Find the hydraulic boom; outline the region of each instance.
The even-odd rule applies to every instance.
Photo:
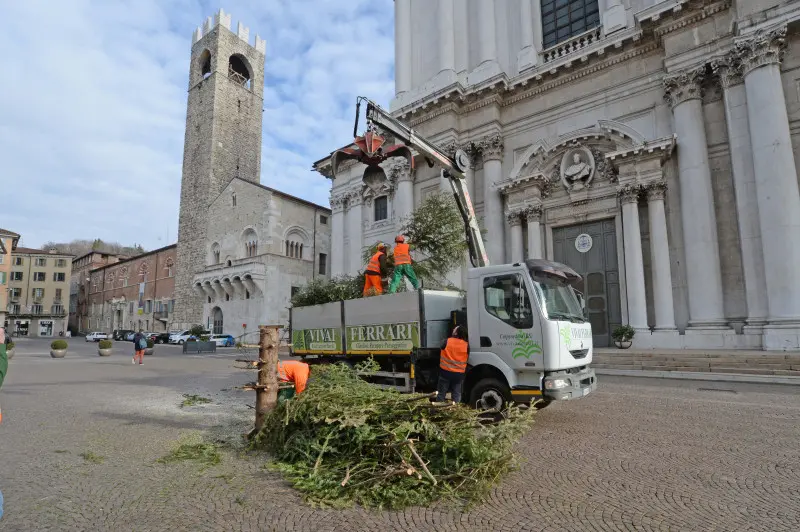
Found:
[[[354,135],[357,135],[359,110],[362,100],[367,103],[366,115],[369,128],[376,127],[391,135],[398,141],[418,151],[429,161],[439,165],[442,169],[442,176],[448,179],[461,215],[464,221],[471,262],[474,267],[488,266],[489,262],[481,232],[467,186],[465,173],[469,168],[470,158],[464,150],[458,148],[452,158],[442,150],[393,117],[374,102],[364,97],[359,97],[357,103],[355,130]]]

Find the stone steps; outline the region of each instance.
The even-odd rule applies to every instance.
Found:
[[[645,371],[659,371],[698,372],[752,375],[800,376],[800,353],[733,352],[729,351],[711,352],[684,352],[680,351],[664,352],[643,352],[616,350],[596,350],[593,356],[592,366],[597,369]]]

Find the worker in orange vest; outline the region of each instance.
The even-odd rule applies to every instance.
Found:
[[[461,401],[462,388],[469,355],[469,347],[466,330],[460,326],[456,326],[442,348],[440,356],[440,363],[436,402],[444,402],[448,390],[451,394],[451,398],[456,404]]]
[[[363,293],[364,297],[383,294],[382,279],[386,274],[386,245],[383,243],[378,243],[376,252],[371,258],[365,272],[365,279]]]
[[[278,379],[282,382],[290,382],[294,384],[296,394],[300,394],[305,390],[310,373],[310,368],[309,364],[300,361],[288,360],[288,361],[278,361]]]
[[[399,235],[395,238],[394,259],[394,274],[389,289],[389,293],[395,293],[404,277],[408,278],[412,284],[415,290],[419,288],[419,283],[412,266],[412,261],[410,253],[410,245],[406,243],[403,235]]]

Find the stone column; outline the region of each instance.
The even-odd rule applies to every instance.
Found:
[[[412,80],[412,44],[411,40],[412,36],[411,19],[411,0],[395,0],[395,70],[396,96],[411,90]]]
[[[766,324],[768,312],[767,290],[758,203],[746,94],[742,76],[742,63],[735,58],[730,58],[726,61],[714,63],[713,68],[719,76],[722,86],[735,192],[747,307],[747,326],[759,328]]]
[[[666,182],[650,184],[647,189],[648,211],[653,282],[653,291],[655,315],[655,325],[657,330],[676,330],[673,297],[668,235],[664,201],[666,188]]]
[[[344,257],[346,252],[344,244],[345,218],[344,210],[345,206],[345,197],[341,194],[331,196],[330,202],[332,211],[331,222],[331,277],[342,275],[346,273]]]
[[[608,35],[625,28],[627,25],[627,19],[625,9],[622,4],[622,0],[606,0],[606,6],[603,15],[603,21],[604,33]]]
[[[540,223],[542,212],[542,206],[532,206],[527,209],[526,213],[528,233],[528,259],[540,259],[544,257],[542,244]]]
[[[666,98],[672,107],[677,138],[682,221],[686,256],[689,306],[689,327],[718,328],[725,326],[722,285],[715,210],[701,97],[705,72],[704,68],[679,73],[664,79]]]
[[[780,65],[786,46],[786,26],[776,30],[760,33],[750,40],[738,43],[735,50],[742,62],[747,101],[763,252],[768,301],[768,317],[770,325],[800,327],[800,218],[800,193],[780,69]],[[770,341],[765,330],[765,348],[797,348],[800,340],[796,332],[792,338],[784,335],[789,331],[782,332],[777,344]]]
[[[492,264],[503,264],[505,260],[505,235],[503,215],[503,199],[494,184],[500,181],[502,177],[502,157],[503,147],[502,138],[497,134],[481,141],[481,148],[484,164],[484,227],[486,231],[486,241],[487,253]],[[490,5],[494,2],[485,2]]]
[[[497,56],[496,45],[496,28],[495,5],[495,1],[482,1],[478,3],[479,14],[478,27],[479,51],[479,57],[480,63],[491,61],[495,61]]]
[[[359,192],[351,192],[348,197],[347,228],[350,243],[348,252],[349,258],[349,272],[352,276],[356,274],[364,267],[361,254],[363,245],[362,238],[362,208],[363,198]]]
[[[511,263],[523,262],[524,258],[524,246],[522,230],[522,213],[518,211],[512,211],[507,213],[507,219],[511,229]]]
[[[534,39],[534,24],[538,24],[539,18],[534,21],[533,14],[533,7],[532,2],[536,1],[538,3],[539,0],[521,0],[520,18],[521,34],[522,39],[521,48],[518,54],[518,71],[521,72],[536,65],[538,61],[538,51]]]
[[[443,72],[455,71],[455,37],[453,0],[438,0],[439,4],[438,22],[439,26],[439,45],[440,73]]]
[[[410,166],[407,162],[403,161],[394,165],[390,171],[392,178],[396,185],[395,200],[395,209],[397,218],[400,223],[412,213],[414,208],[413,189],[413,174]]]
[[[627,293],[628,313],[628,322],[634,329],[647,329],[646,301],[643,258],[638,206],[638,199],[642,187],[638,185],[626,185],[619,189],[618,194],[622,208],[623,226],[623,239]]]

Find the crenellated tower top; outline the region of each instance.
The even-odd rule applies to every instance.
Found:
[[[198,26],[193,34],[192,46],[213,30],[218,24],[231,32],[231,14],[225,12],[221,8],[216,14],[207,18],[202,26]],[[256,35],[253,44],[249,40],[249,28],[238,22],[236,34],[241,40],[253,47],[258,51],[265,55],[266,47],[265,40]]]

